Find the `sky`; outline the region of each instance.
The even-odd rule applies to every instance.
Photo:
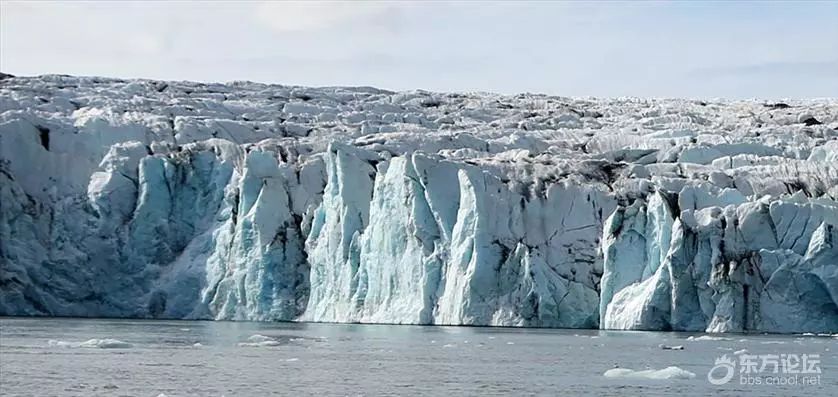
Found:
[[[221,81],[241,80],[311,86],[350,85],[402,90],[528,92],[568,96],[625,96],[715,98],[838,97],[838,1],[802,2],[663,1],[615,2],[392,1],[267,1],[176,1],[112,2],[52,1],[24,2],[0,0],[0,71],[16,75],[61,74],[176,80]]]

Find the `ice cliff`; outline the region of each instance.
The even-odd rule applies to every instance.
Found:
[[[529,94],[394,92],[364,87],[307,88],[242,82],[212,84],[54,76],[0,80],[0,315],[32,315],[450,324],[703,331],[838,332],[838,101],[825,99],[784,102],[566,98]]]

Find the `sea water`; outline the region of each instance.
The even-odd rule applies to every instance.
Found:
[[[709,335],[682,333],[503,328],[338,324],[21,318],[0,318],[0,396],[178,396],[419,395],[442,396],[479,395],[722,395],[737,396],[838,395],[838,337],[831,335],[766,335],[744,334]],[[813,372],[799,369],[802,358],[806,361]],[[798,361],[796,369],[788,362],[794,357]]]

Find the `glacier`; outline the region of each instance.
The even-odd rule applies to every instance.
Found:
[[[63,316],[507,326],[727,332],[838,332],[838,101],[831,99],[790,100],[782,105],[760,101],[617,98],[571,98],[533,94],[395,92],[368,87],[301,87],[242,82],[219,84],[49,75],[0,79],[0,315]]]

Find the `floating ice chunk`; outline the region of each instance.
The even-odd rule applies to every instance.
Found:
[[[238,344],[239,347],[274,347],[279,346],[282,344],[280,342],[273,340],[265,340],[267,341],[255,342],[243,342]]]
[[[134,346],[129,343],[114,339],[91,339],[81,343],[79,347],[88,348],[117,349],[124,348],[130,348]]]
[[[203,344],[199,343],[201,342],[197,342],[192,345],[194,347],[203,347]]]
[[[80,344],[71,342],[56,340],[49,340],[47,344],[51,347],[79,347],[77,346]]]
[[[83,342],[71,342],[56,340],[49,340],[48,345],[52,347],[86,348],[116,349],[129,348],[133,348],[132,344],[114,339],[90,339]]]
[[[258,334],[254,334],[248,338],[248,341],[253,342],[257,342],[255,343],[262,342],[270,341],[274,340],[273,338]]]
[[[730,338],[713,336],[707,335],[697,336],[699,337],[692,336],[688,337],[687,340],[694,341],[727,341],[731,340]]]
[[[672,366],[658,370],[651,369],[638,371],[622,368],[615,368],[608,370],[604,373],[604,377],[615,378],[646,379],[660,380],[675,379],[691,379],[696,376],[694,373],[687,371],[676,366]]]
[[[279,346],[282,344],[273,338],[259,334],[255,334],[247,338],[249,342],[243,342],[238,344],[239,347],[270,347]]]

